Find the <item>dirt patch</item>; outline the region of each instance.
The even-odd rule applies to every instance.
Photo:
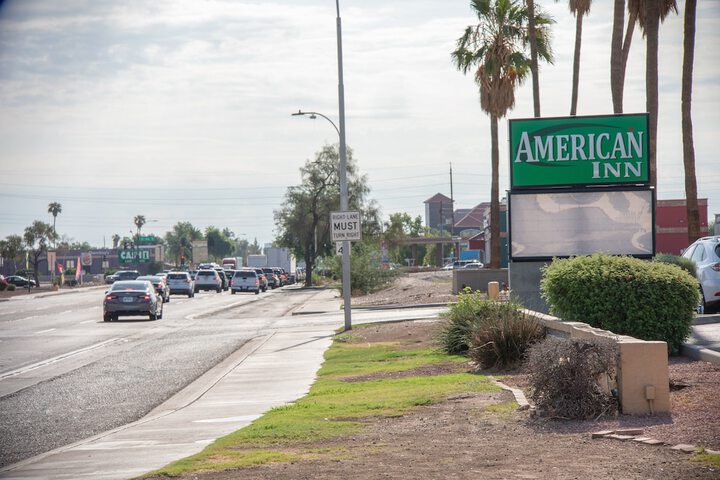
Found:
[[[552,422],[533,420],[527,412],[516,411],[513,397],[507,392],[459,394],[435,404],[419,407],[402,416],[363,419],[367,426],[361,433],[334,439],[292,446],[292,451],[315,452],[301,461],[269,464],[237,470],[187,475],[184,479],[220,480],[239,479],[334,479],[338,478],[371,479],[391,478],[498,479],[516,478],[535,479],[621,478],[626,479],[720,479],[720,472],[689,460],[690,456],[666,448],[609,440],[592,440],[587,432],[602,429],[608,422]],[[417,346],[432,341],[435,326],[426,322],[405,322],[355,330],[352,342],[394,343],[402,340],[407,347],[417,340]],[[678,367],[684,373],[676,378],[692,383],[693,364]],[[702,384],[715,389],[714,381],[720,377],[716,372],[707,371]],[[647,425],[672,426],[656,419],[639,419]],[[523,384],[522,375],[512,375],[503,381]],[[437,370],[415,369],[414,374],[435,375]],[[469,365],[460,364],[460,368],[469,369]],[[620,418],[616,424],[626,424]]]
[[[367,342],[368,343],[392,343],[397,346],[409,348],[439,348],[439,344],[437,338],[440,328],[439,322],[435,321],[417,321],[413,322],[402,322],[379,324],[375,324],[354,329],[352,333],[355,343]]]
[[[425,272],[417,272],[403,275],[397,278],[390,287],[368,295],[357,296],[352,299],[353,306],[368,306],[389,305],[406,306],[426,304],[446,303],[457,301],[457,295],[452,295],[452,271],[446,270]]]

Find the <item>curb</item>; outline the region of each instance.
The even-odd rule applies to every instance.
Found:
[[[388,305],[364,306],[351,306],[351,310],[391,310],[404,309],[425,308],[429,308],[446,307],[450,304],[446,303],[433,303],[431,304],[403,305],[398,305],[394,304]]]
[[[704,314],[700,316],[696,315],[693,320],[692,325],[704,325],[711,324],[720,323],[720,314]]]
[[[530,405],[523,391],[519,389],[506,385],[501,382],[497,380],[494,380],[495,384],[504,390],[509,391],[512,393],[518,406],[518,410],[526,410],[530,409]]]
[[[687,344],[683,344],[680,349],[680,355],[694,359],[709,362],[720,366],[720,352],[715,351],[698,345]]]

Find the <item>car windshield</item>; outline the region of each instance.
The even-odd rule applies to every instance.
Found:
[[[128,290],[137,291],[143,291],[147,290],[148,285],[147,281],[121,281],[113,284],[110,291]]]
[[[141,277],[137,277],[136,280],[146,280],[155,283],[160,282],[162,281],[161,277],[153,276],[139,276]]]
[[[199,271],[197,274],[197,276],[210,276],[214,277],[216,274],[216,272],[212,271]]]
[[[244,278],[255,277],[256,273],[255,272],[243,271],[239,271],[234,273],[234,278]]]
[[[187,279],[187,274],[173,273],[169,274],[168,273],[167,278],[170,280],[183,280]]]

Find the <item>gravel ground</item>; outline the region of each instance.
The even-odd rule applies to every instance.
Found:
[[[366,479],[407,478],[448,479],[546,479],[573,480],[586,478],[683,480],[720,478],[720,471],[690,460],[690,455],[662,447],[603,439],[594,441],[586,431],[601,429],[603,423],[586,424],[568,421],[550,423],[532,419],[527,412],[514,410],[514,398],[507,392],[456,395],[436,404],[420,407],[400,417],[366,419],[366,429],[351,436],[291,446],[293,452],[312,452],[302,461],[272,463],[236,470],[190,474],[180,477],[185,480],[292,479],[332,479],[343,478]],[[433,344],[438,325],[426,321],[384,324],[354,331],[357,342],[402,344],[407,348],[422,348]],[[441,368],[413,369],[413,375],[433,375],[446,372]],[[503,404],[510,408],[492,408]],[[386,378],[388,374],[382,373],[376,376]],[[716,410],[707,413],[716,417]],[[288,450],[280,445],[279,452]]]
[[[372,294],[354,297],[352,301],[354,306],[395,305],[402,306],[453,302],[457,300],[457,295],[452,295],[452,271],[445,270],[422,272],[400,275],[392,286]]]

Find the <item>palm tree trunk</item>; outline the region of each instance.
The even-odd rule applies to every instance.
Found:
[[[695,158],[691,109],[695,35],[696,9],[696,0],[685,0],[684,34],[681,103],[682,117],[683,159],[685,174],[685,186],[688,227],[688,245],[702,236],[700,230],[700,220],[697,193],[697,184],[695,166]]]
[[[533,97],[534,117],[541,117],[540,108],[539,77],[537,51],[537,35],[535,23],[534,0],[526,0],[528,15],[528,21],[529,39],[531,58],[531,63],[532,85]]]
[[[622,103],[623,83],[623,77],[622,73],[623,69],[622,61],[623,33],[624,20],[625,0],[614,0],[614,10],[613,25],[611,45],[611,91],[613,106],[613,111],[615,114],[622,113],[623,109]]]
[[[646,71],[646,106],[649,117],[649,170],[651,186],[656,188],[657,182],[656,148],[657,142],[658,108],[658,77],[659,9],[657,1],[647,1],[645,5],[646,21],[645,31],[647,42]]]
[[[495,269],[500,268],[501,263],[500,240],[499,189],[499,158],[498,117],[491,113],[491,174],[492,178],[491,183],[491,202],[490,223],[491,245],[490,243],[491,256],[490,267]]]
[[[583,14],[579,12],[576,15],[576,31],[574,51],[573,70],[572,95],[570,115],[575,116],[577,112],[578,93],[579,83],[580,55],[582,36],[582,30]]]

